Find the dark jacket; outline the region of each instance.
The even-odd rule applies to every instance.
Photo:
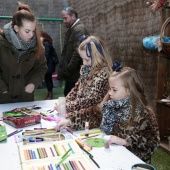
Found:
[[[59,62],[58,79],[60,80],[64,80],[72,82],[77,82],[77,81],[80,76],[80,68],[82,64],[82,60],[79,55],[77,51],[77,49],[80,43],[80,39],[81,39],[83,35],[89,35],[89,34],[84,25],[79,20],[79,22],[75,24],[72,28],[68,30],[65,37],[63,50],[61,55],[60,64]]]
[[[40,84],[44,78],[44,76],[47,70],[46,61],[44,54],[39,60],[35,60],[35,52],[36,48],[31,48],[24,54],[20,57],[16,56],[14,51],[10,44],[4,37],[3,33],[1,33],[0,36],[0,104],[4,103],[17,102],[21,102],[30,101],[34,100],[34,93],[29,93],[25,92],[25,86],[29,84],[30,83],[34,83],[36,89]],[[8,91],[8,93],[3,94],[4,91]]]
[[[51,73],[55,72],[55,65],[53,59],[53,54],[52,56],[53,51],[53,47],[50,43],[46,41],[46,42],[43,43],[45,50],[45,55],[46,57],[48,70],[47,71],[48,74],[53,74]]]

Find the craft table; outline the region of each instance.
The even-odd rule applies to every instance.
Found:
[[[101,170],[131,170],[132,165],[133,165],[137,163],[145,163],[137,157],[123,146],[116,145],[112,145],[111,144],[110,149],[100,148],[93,148],[91,152],[90,152],[94,157],[95,161],[99,164]],[[3,170],[21,170],[20,158],[19,156],[18,149],[18,145],[23,143],[21,142],[17,143],[16,144],[13,136],[9,137],[7,140],[0,142],[0,169]],[[20,103],[0,104],[0,119],[2,119],[2,112],[11,110],[15,108],[25,107],[27,106],[36,105],[45,109],[53,109],[54,106],[56,102],[56,100],[42,100],[44,101],[24,102]],[[43,126],[48,126],[47,128],[52,128],[50,127],[49,126],[53,126],[54,128],[54,122],[48,122],[42,119],[41,124],[39,124],[23,128],[22,127],[23,131],[26,130],[32,130],[35,128],[41,127],[43,123]],[[5,125],[7,130],[7,134],[8,134],[16,130],[17,129],[7,124],[2,121],[0,121],[0,125]],[[82,131],[77,131],[75,132],[78,136]],[[96,170],[98,169],[96,166]]]

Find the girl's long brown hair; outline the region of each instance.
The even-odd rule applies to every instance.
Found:
[[[147,101],[146,98],[144,89],[143,84],[140,77],[139,76],[133,68],[128,67],[124,67],[119,71],[118,72],[114,71],[111,75],[110,78],[112,78],[112,77],[120,79],[122,82],[124,87],[128,89],[129,89],[130,94],[131,106],[131,118],[129,123],[131,124],[133,122],[135,115],[135,111],[137,103],[141,103],[141,104],[144,108],[145,109],[150,113],[152,112],[153,114],[153,111],[150,106],[149,106]]]
[[[23,26],[23,20],[34,22],[36,20],[35,17],[29,7],[29,6],[20,2],[18,2],[19,6],[18,5],[18,9],[14,14],[12,20],[12,24],[13,26],[16,25],[19,27]],[[37,24],[36,25],[36,29],[35,31],[37,44],[36,45],[37,47],[35,56],[37,60],[38,59],[39,59],[43,53],[43,48],[40,38],[40,32],[39,32]]]

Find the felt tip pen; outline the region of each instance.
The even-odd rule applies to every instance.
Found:
[[[46,128],[34,128],[34,130],[44,130],[48,128]]]
[[[99,169],[100,167],[96,161],[94,160],[92,156],[89,156],[89,157],[94,163]]]
[[[87,155],[92,157],[94,156],[90,153],[80,145],[79,145],[81,149],[85,152],[86,152]]]
[[[32,139],[34,138],[29,138],[29,142],[40,142],[44,140],[40,138]]]

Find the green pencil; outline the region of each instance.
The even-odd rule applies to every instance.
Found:
[[[67,155],[61,159],[56,165],[56,167],[60,165],[65,159],[68,159],[66,158],[70,155]]]
[[[62,159],[71,151],[71,147],[62,157]]]

